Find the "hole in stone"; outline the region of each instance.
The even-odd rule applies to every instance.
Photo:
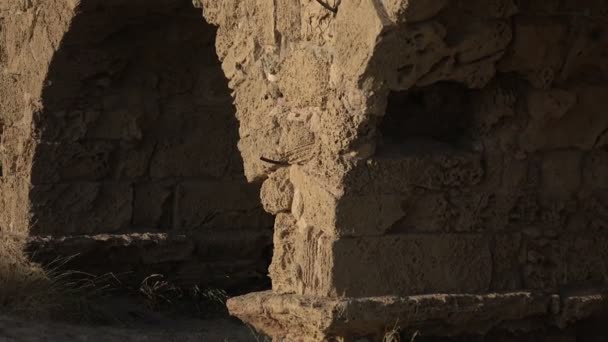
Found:
[[[379,151],[397,151],[401,148],[414,145],[421,142],[439,146],[462,147],[470,140],[470,129],[472,125],[470,91],[463,85],[452,82],[442,82],[428,86],[405,91],[391,92],[388,98],[386,113],[380,125],[381,140],[379,146]]]
[[[201,11],[194,8],[190,0],[101,3],[96,0],[83,0],[51,63],[42,97],[44,111],[35,122],[40,143],[36,148],[32,170],[32,235],[66,237],[71,246],[49,245],[51,249],[35,251],[39,260],[52,259],[58,255],[80,254],[72,266],[92,273],[132,271],[136,273],[145,248],[154,247],[145,256],[145,271],[169,274],[178,282],[215,286],[226,289],[267,284],[268,257],[263,253],[271,244],[272,217],[264,213],[259,200],[259,185],[247,184],[243,174],[241,157],[237,149],[238,125],[228,86],[215,51],[215,28],[204,21]],[[113,248],[121,250],[107,254],[107,245],[94,237],[113,233]],[[148,242],[140,241],[142,233],[152,234]],[[122,243],[139,248],[120,248]],[[77,236],[82,238],[83,244],[78,244]]]

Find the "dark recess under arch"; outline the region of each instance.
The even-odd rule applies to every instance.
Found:
[[[108,1],[84,0],[52,61],[42,97],[42,110],[34,116],[38,141],[32,170],[31,209],[32,224],[30,248],[41,262],[59,256],[79,254],[71,266],[94,272],[135,271],[134,280],[150,272],[164,273],[180,283],[193,283],[236,290],[267,286],[266,272],[271,244],[272,218],[263,212],[259,199],[259,184],[247,184],[243,174],[241,158],[237,149],[238,127],[229,90],[214,49],[215,28],[205,22],[200,12],[187,0]]]

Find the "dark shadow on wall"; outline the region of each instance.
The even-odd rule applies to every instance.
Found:
[[[215,28],[205,23],[199,10],[193,8],[190,0],[168,1],[164,0],[126,1],[82,0],[77,15],[53,59],[43,93],[43,108],[34,119],[38,141],[32,172],[32,235],[53,237],[32,239],[31,249],[42,259],[79,253],[78,266],[85,269],[118,272],[135,268],[142,274],[149,272],[170,274],[182,282],[237,288],[243,285],[265,286],[271,246],[272,218],[263,212],[259,199],[259,184],[247,184],[243,174],[241,157],[237,149],[238,128],[229,88],[214,49]]]
[[[380,125],[381,141],[380,148],[397,148],[401,145],[407,145],[421,141],[455,147],[470,139],[472,125],[471,108],[471,92],[464,85],[453,82],[438,82],[440,83],[405,91],[395,91],[390,93],[388,99],[386,113]]]

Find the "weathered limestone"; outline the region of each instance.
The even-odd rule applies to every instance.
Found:
[[[315,0],[279,1],[225,1],[197,0],[209,22],[218,25],[217,48],[233,94],[240,124],[240,148],[248,180],[267,179],[261,197],[267,211],[278,215],[275,225],[275,251],[270,271],[274,290],[230,300],[231,312],[281,341],[374,338],[397,319],[416,315],[416,309],[406,303],[427,294],[429,309],[444,313],[443,303],[469,296],[479,302],[474,320],[465,307],[455,310],[443,332],[421,323],[422,335],[460,335],[478,318],[488,325],[471,333],[485,333],[500,326],[500,321],[541,317],[541,326],[555,325],[560,312],[558,293],[567,288],[587,287],[592,298],[606,286],[607,228],[604,154],[607,148],[608,70],[604,62],[608,41],[608,3],[594,1],[568,2],[445,0],[377,0],[327,1],[333,12]],[[540,302],[523,298],[494,311],[494,301],[517,299],[522,290],[547,293]],[[389,310],[381,305],[363,305],[361,317],[354,315],[353,303],[384,303],[384,296],[393,296]],[[595,313],[591,308],[562,321],[572,323]],[[420,321],[437,322],[431,314]],[[536,292],[529,292],[525,298],[537,298]]]
[[[28,250],[41,262],[78,255],[68,267],[77,267],[91,273],[132,271],[133,281],[139,281],[151,273],[164,273],[178,283],[206,285],[220,288],[265,285],[271,239],[272,217],[264,213],[259,200],[259,185],[247,183],[243,177],[242,161],[236,148],[238,129],[231,97],[213,45],[216,29],[202,20],[200,12],[188,0],[164,1],[36,0],[32,1],[6,0],[0,6],[0,122],[2,171],[0,183],[0,234],[16,234],[29,242]]]
[[[284,341],[336,341],[342,338],[349,340],[381,341],[383,336],[396,327],[402,327],[410,334],[422,332],[420,339],[424,340],[425,336],[485,335],[494,329],[522,331],[538,329],[544,325],[552,324],[562,328],[591,314],[606,309],[607,295],[552,295],[523,292],[478,295],[466,294],[443,294],[402,297],[336,298],[323,298],[290,294],[278,295],[267,291],[234,298],[229,303],[229,309],[235,314],[274,336],[283,336]],[[532,341],[555,341],[551,336],[539,334]],[[499,341],[528,341],[524,336]],[[591,331],[586,341],[595,341],[596,336]],[[557,334],[568,341],[577,338]],[[515,322],[525,322],[529,323],[518,326]],[[497,340],[490,335],[487,341]]]
[[[399,320],[401,328],[439,337],[504,332],[534,335],[551,330],[568,341],[571,327],[599,313],[606,302],[608,251],[608,63],[608,5],[605,1],[463,0],[194,0],[216,32],[190,12],[185,4],[169,1],[14,1],[0,8],[1,53],[2,143],[1,232],[29,237],[43,253],[60,248],[71,251],[86,245],[91,259],[124,255],[146,270],[154,266],[185,278],[235,269],[239,282],[250,278],[248,271],[259,269],[266,241],[258,229],[269,223],[257,202],[257,189],[238,178],[243,170],[248,181],[260,183],[263,209],[276,216],[271,290],[232,299],[228,306],[233,313],[279,341],[376,340]],[[232,115],[231,99],[216,62],[217,52],[235,105],[242,163],[232,146],[237,124],[225,120]],[[215,51],[209,46],[216,33]]]

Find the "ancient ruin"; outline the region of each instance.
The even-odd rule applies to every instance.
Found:
[[[184,1],[27,0],[1,6],[0,37],[2,133],[2,188],[0,232],[25,237],[38,249],[54,255],[59,248],[92,253],[90,259],[159,267],[195,280],[230,273],[237,283],[246,283],[256,277],[267,253],[269,217],[259,211],[258,188],[263,209],[275,216],[272,261],[268,271],[273,289],[233,298],[227,303],[231,313],[278,341],[380,341],[393,326],[408,334],[432,338],[487,336],[487,341],[601,341],[593,320],[606,322],[608,277],[608,2],[601,0],[193,0],[209,25]],[[250,185],[239,178],[242,170]]]
[[[137,282],[150,273],[170,274],[180,283],[202,283],[221,288],[241,287],[248,284],[264,285],[271,251],[272,217],[264,212],[259,200],[259,185],[248,185],[243,173],[242,160],[237,150],[238,126],[229,90],[214,48],[216,29],[201,19],[201,12],[188,1],[13,1],[1,21],[2,75],[0,86],[2,106],[2,179],[0,225],[1,233],[28,236],[28,249],[44,264],[58,257],[76,256],[71,266],[91,272],[127,272]]]

